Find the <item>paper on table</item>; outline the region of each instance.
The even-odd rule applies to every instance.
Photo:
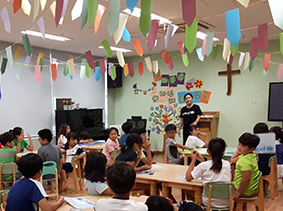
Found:
[[[82,13],[83,4],[83,0],[77,0],[71,12],[71,15],[72,21],[80,17]]]
[[[72,206],[78,209],[92,208],[93,207],[97,204],[93,202],[88,200],[81,197],[64,197],[65,200]]]
[[[118,28],[116,32],[113,34],[113,38],[115,42],[116,46],[122,37],[122,35],[124,31],[128,18],[128,15],[123,13],[120,13],[119,20]]]
[[[153,170],[159,169],[163,169],[168,168],[157,164],[152,164],[151,168],[152,167],[151,169],[155,169]]]
[[[29,1],[27,0],[22,0],[22,5],[21,6],[24,13],[29,16],[31,11],[31,5]]]
[[[108,29],[109,36],[111,36],[117,31],[119,24],[120,5],[120,0],[111,0],[110,5],[108,16],[107,31]]]

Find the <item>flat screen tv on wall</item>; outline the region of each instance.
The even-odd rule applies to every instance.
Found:
[[[269,95],[268,114],[268,121],[283,121],[283,82],[277,83],[273,83],[273,82],[269,84]]]

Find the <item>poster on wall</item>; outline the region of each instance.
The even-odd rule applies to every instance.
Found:
[[[177,97],[178,95],[178,103],[180,104],[184,104],[186,103],[184,99],[184,95],[187,93],[188,93],[192,94],[193,98],[193,103],[201,103],[199,102],[203,103],[208,104],[211,94],[211,92],[204,90],[199,90],[201,91],[185,92],[178,92]]]
[[[136,82],[133,86],[134,91],[134,95],[138,95],[140,93],[144,93],[142,94],[147,95],[147,93],[152,91],[153,93],[156,89],[157,84],[154,82],[152,82],[151,87],[147,89],[142,89],[138,88],[138,84]]]
[[[182,72],[178,72],[180,73],[177,73],[177,75],[162,75],[161,78],[161,86],[177,87],[177,85],[184,85],[185,77],[186,74]]]
[[[182,72],[178,72],[180,73],[177,73],[177,84],[182,85],[184,84],[185,78],[186,73]]]
[[[155,82],[161,81],[161,77],[160,68],[157,73],[152,72],[153,76],[154,83]]]
[[[172,87],[166,89],[153,92],[151,94],[152,101],[155,103],[160,102],[168,102],[168,107],[169,107],[173,108],[175,103],[177,103],[176,98],[174,92],[174,88]]]
[[[169,75],[162,75],[161,80],[161,86],[168,86],[169,84]]]

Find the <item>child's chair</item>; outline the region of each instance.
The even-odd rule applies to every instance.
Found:
[[[57,163],[53,161],[45,161],[43,164],[43,168],[41,178],[40,177],[40,181],[43,185],[43,181],[50,181],[51,183],[51,190],[49,191],[48,192],[49,197],[53,197],[51,196],[56,195],[56,197],[59,197],[58,182],[58,178]],[[53,183],[55,180],[55,190],[53,190]]]
[[[263,181],[269,182],[268,183],[270,187],[271,199],[274,200],[276,195],[277,198],[278,194],[278,187],[277,170],[277,158],[276,156],[272,156],[269,160],[270,174],[265,176],[262,176]],[[264,192],[266,192],[268,187],[267,185],[264,189]]]
[[[111,152],[111,157],[113,161],[113,164],[120,153],[120,151],[119,151],[115,149],[115,150]]]
[[[0,208],[1,211],[5,211],[6,208],[7,194],[4,194],[4,192],[2,189],[0,192],[1,196],[0,194],[0,204],[1,210]]]
[[[203,205],[207,211],[214,210],[226,210],[233,211],[233,196],[235,192],[234,184],[233,183],[229,183],[211,182],[213,183],[209,183],[205,184],[204,189],[205,194],[208,198],[208,201],[207,206]],[[213,199],[229,199],[229,206],[227,207],[222,208],[216,207],[211,207],[211,200]]]
[[[264,211],[264,194],[263,183],[262,174],[261,171],[256,179],[258,187],[258,196],[254,197],[248,197],[250,198],[243,197],[233,200],[237,203],[236,210],[237,211],[241,211],[244,203],[249,203],[255,205],[255,209],[258,211]]]
[[[75,155],[72,159],[72,161],[73,171],[71,173],[67,173],[67,176],[71,177],[73,181],[75,189],[75,193],[78,193],[78,182],[79,184],[80,190],[82,190],[83,184],[82,172],[83,168],[82,168],[85,158],[85,157],[81,159],[77,159],[75,162],[74,159],[76,157]]]
[[[7,194],[12,186],[13,185],[14,185],[16,181],[16,177],[17,165],[14,163],[1,163],[0,166],[0,173],[1,177],[0,178],[1,190],[4,190],[4,193]],[[10,183],[12,183],[12,185],[6,186],[4,188],[4,184],[6,185]]]

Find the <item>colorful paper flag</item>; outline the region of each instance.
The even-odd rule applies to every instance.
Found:
[[[25,51],[28,56],[30,56],[32,52],[32,48],[30,44],[29,39],[27,34],[26,34],[22,36],[23,43]]]
[[[55,81],[56,81],[57,77],[57,68],[56,64],[51,64],[51,68],[52,80]]]
[[[136,6],[138,2],[138,0],[126,0],[126,5],[130,10],[132,13],[133,11]]]
[[[212,56],[212,60],[215,60],[218,55],[221,48],[221,46],[217,44],[214,49],[213,52]]]
[[[107,56],[111,58],[112,58],[112,51],[110,47],[109,43],[107,39],[106,39],[101,42],[101,43]]]
[[[13,3],[13,8],[14,14],[21,8],[22,0],[14,0]]]
[[[55,17],[55,21],[56,27],[57,29],[60,20],[62,16],[62,13],[64,0],[56,0],[56,4]]]
[[[134,75],[134,70],[133,63],[128,63],[129,74],[132,78]]]
[[[97,14],[97,9],[98,5],[97,4],[97,0],[89,0],[87,1],[88,9],[88,17],[89,27],[93,27],[93,26],[95,19],[95,18]]]
[[[30,56],[27,55],[25,60],[25,64],[29,65],[32,57],[32,55]]]
[[[81,16],[82,12],[83,4],[83,0],[77,0],[71,12],[71,15],[72,21],[76,19]]]
[[[41,17],[37,22],[37,24],[42,34],[44,40],[45,38],[45,24],[43,18]]]
[[[282,1],[280,0],[270,0],[268,1],[272,16],[274,24],[275,25],[281,29],[282,31],[283,29],[283,20],[282,16],[283,12]]]
[[[188,67],[189,63],[189,59],[188,58],[187,53],[183,54],[181,54],[182,59],[184,66]]]
[[[33,6],[33,22],[35,20],[39,12],[39,3],[41,3],[37,0],[35,0]],[[55,5],[56,4],[55,0],[53,4]],[[51,6],[50,7],[51,9]]]
[[[283,33],[280,33],[280,51],[283,56]]]
[[[126,78],[129,74],[129,71],[128,64],[125,64],[124,67],[124,74]]]
[[[245,7],[247,8],[250,0],[236,0]]]
[[[279,66],[277,74],[277,80],[281,80],[281,79],[283,75],[283,64],[279,64]]]
[[[200,61],[204,61],[204,56],[202,54],[202,48],[197,48],[196,51],[198,58]]]
[[[190,27],[194,20],[196,16],[196,0],[182,0],[182,11],[183,19],[188,26]]]
[[[19,46],[18,46],[16,51],[14,55],[14,60],[17,60],[18,59],[22,48]]]
[[[139,63],[138,66],[139,75],[142,76],[143,74],[143,63]]]
[[[239,59],[239,63],[238,65],[240,68],[242,64],[245,56],[245,53],[241,52],[240,55]]]
[[[250,56],[253,61],[257,56],[258,54],[258,46],[259,48],[258,42],[258,38],[256,37],[252,38],[251,37],[250,46]]]
[[[120,13],[119,17],[119,21],[118,28],[114,34],[113,33],[113,38],[116,45],[117,45],[122,37],[122,35],[124,31],[128,18],[128,15],[123,13]]]
[[[85,68],[85,64],[87,60],[86,59],[82,59],[81,63],[80,72],[80,78],[81,80],[85,78],[85,74],[86,72]]]
[[[95,20],[94,28],[95,34],[97,34],[101,21],[103,15],[106,9],[106,7],[100,4],[98,4],[96,17]]]
[[[156,73],[157,73],[159,68],[158,67],[158,62],[159,61],[155,60],[152,62],[153,68],[153,72]]]
[[[254,67],[256,59],[255,57],[255,59],[250,61],[249,70],[252,71]]]
[[[152,65],[150,57],[145,57],[147,58],[144,58],[147,70],[150,72],[152,72]]]
[[[90,50],[86,52],[85,51],[85,56],[89,65],[92,69],[94,69],[95,63],[92,55]]]
[[[163,59],[166,64],[169,64],[170,61],[169,56],[166,49],[165,49],[161,51],[161,54]]]
[[[87,61],[85,64],[85,73],[88,78],[90,78],[91,72],[91,68],[88,63]]]
[[[141,13],[140,18],[139,27],[142,32],[145,37],[149,31],[151,27],[151,20],[152,4],[152,0],[141,0]]]
[[[268,36],[268,26],[265,22],[265,24],[259,25],[258,28],[258,40],[259,48],[264,52],[268,46],[269,45]]]
[[[229,66],[233,66],[232,65],[234,59],[234,56],[231,54],[230,53],[229,60]]]
[[[183,41],[179,41],[177,44],[179,49],[182,54],[186,53],[184,51],[184,42]]]
[[[35,68],[35,81],[38,83],[40,81],[41,75],[41,66],[40,65],[36,65]]]
[[[41,10],[43,11],[46,5],[47,0],[40,0]]]
[[[143,56],[143,50],[141,46],[140,42],[138,39],[134,41],[133,44],[138,55],[141,57]]]
[[[7,60],[8,62],[7,58],[3,57],[1,67],[1,74],[3,75],[5,72],[7,64]]]
[[[81,18],[81,31],[85,25],[87,21],[88,8],[87,5],[87,0],[83,0],[83,4]]]
[[[18,63],[17,71],[16,76],[16,77],[18,81],[21,77],[22,73],[23,63]]]
[[[174,69],[174,65],[173,60],[172,58],[169,58],[169,69],[172,71]]]
[[[110,37],[117,31],[119,23],[120,5],[120,0],[111,0],[110,2],[110,6],[109,10],[108,17],[107,29]]]
[[[100,73],[101,73],[100,67],[95,67],[95,77],[96,81],[99,81],[100,77]]]
[[[67,76],[69,73],[69,68],[67,63],[65,63],[64,71],[63,72],[64,76]]]
[[[39,65],[41,57],[42,59],[44,55],[44,53],[40,52],[39,52],[39,54],[37,58],[37,65]]]
[[[198,20],[196,17],[191,25],[191,27],[188,27],[188,25],[186,25],[185,34],[185,46],[187,50],[188,50],[191,54],[196,45],[197,41],[197,36],[196,38],[198,24]]]
[[[250,62],[250,54],[251,53],[247,52],[245,54],[244,68],[245,71],[249,66]]]
[[[114,81],[116,78],[116,66],[111,66],[111,79]]]
[[[208,31],[210,32],[207,32],[206,40],[205,51],[205,55],[209,56],[211,53],[213,48],[213,44],[214,32]]]
[[[205,52],[206,40],[207,37],[204,38],[206,39],[204,39],[202,44],[201,51],[202,56],[205,56]]]
[[[99,58],[99,62],[102,75],[103,73],[104,75],[106,71],[105,62],[105,58],[101,58],[100,60]]]
[[[69,74],[73,77],[75,77],[75,72],[74,63],[73,59],[71,59],[67,60],[67,61],[69,68]]]
[[[169,45],[171,41],[173,30],[174,27],[172,25],[168,25],[166,34],[165,39],[165,47],[166,49]]]
[[[224,44],[223,49],[222,56],[224,60],[228,60],[227,59],[229,55],[230,47],[230,43],[227,38],[224,38]]]
[[[124,40],[124,41],[129,42],[130,42],[131,38],[131,36],[129,32],[125,26],[122,36]]]
[[[267,72],[270,67],[270,65],[271,53],[269,52],[267,53],[265,53],[264,58],[264,60],[263,69]]]
[[[230,45],[230,50],[233,57],[234,57],[239,50],[239,43],[236,45],[238,46]]]
[[[108,75],[112,76],[111,75],[111,68],[114,64],[110,62],[108,64]]]
[[[124,67],[125,63],[124,57],[122,52],[121,51],[117,51],[116,54],[119,64],[122,68]]]
[[[232,45],[237,46],[238,43],[241,37],[240,21],[239,14],[239,8],[228,11],[225,12],[226,27],[228,40],[229,40]]]
[[[22,5],[21,6],[23,11],[26,15],[30,16],[31,9],[31,5],[29,1],[30,0],[22,0]]]
[[[147,36],[147,45],[150,52],[151,52],[155,44],[156,38],[157,38],[157,34],[159,26],[159,20],[152,20],[151,27],[149,32]]]
[[[0,12],[1,17],[3,21],[5,29],[9,34],[11,29],[10,23],[10,20],[7,9],[5,6]]]
[[[13,64],[13,59],[11,46],[9,46],[4,50],[6,50],[6,54],[8,61],[9,67],[12,68]]]

